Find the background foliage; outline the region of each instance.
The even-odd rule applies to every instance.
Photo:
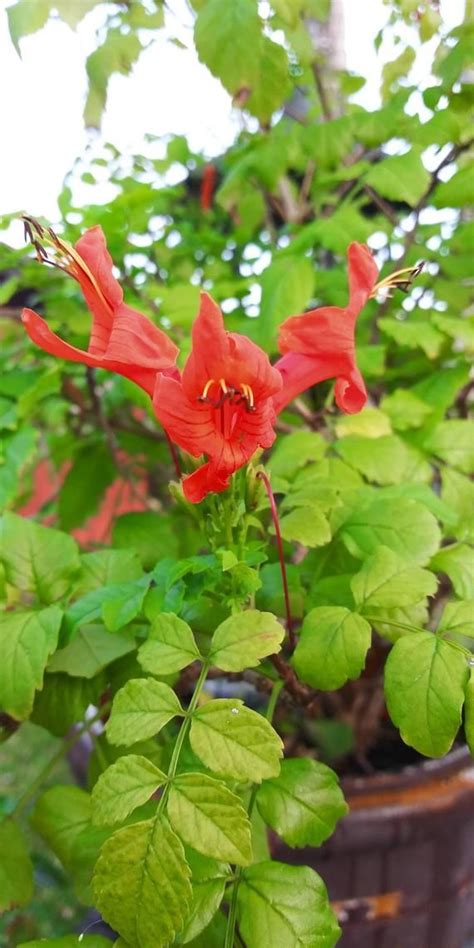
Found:
[[[336,414],[329,382],[288,408],[279,423],[279,443],[265,462],[278,496],[294,619],[301,623],[296,651],[272,664],[268,657],[282,647],[284,605],[266,501],[253,475],[226,496],[190,510],[168,483],[173,474],[162,435],[144,395],[123,379],[56,361],[31,346],[18,320],[21,305],[35,306],[66,339],[84,348],[90,320],[75,285],[59,272],[40,267],[28,251],[1,245],[0,499],[1,523],[0,706],[8,772],[0,800],[7,819],[1,824],[0,909],[28,905],[34,887],[25,837],[32,843],[37,880],[72,877],[75,903],[97,906],[129,946],[177,943],[224,945],[226,923],[219,904],[227,902],[248,948],[271,936],[272,944],[333,945],[338,935],[323,884],[313,871],[269,862],[260,820],[292,846],[320,845],[346,810],[333,770],[379,765],[381,744],[396,758],[398,740],[384,710],[383,678],[388,712],[404,742],[423,755],[439,756],[449,751],[464,718],[465,737],[474,742],[474,693],[466,658],[472,638],[473,440],[468,414],[470,360],[474,346],[471,273],[473,222],[465,208],[473,193],[468,59],[473,27],[471,17],[447,36],[436,2],[389,2],[394,33],[400,32],[396,58],[384,67],[380,108],[370,113],[351,101],[365,79],[335,68],[318,43],[330,12],[330,0],[234,0],[193,0],[196,48],[201,60],[230,93],[242,115],[242,130],[232,147],[209,163],[181,137],[145,140],[141,154],[123,155],[111,143],[93,144],[72,169],[59,196],[60,230],[71,241],[89,226],[102,225],[128,301],[170,331],[186,357],[200,289],[205,287],[224,306],[227,328],[246,333],[274,356],[278,324],[287,316],[317,304],[344,305],[347,298],[345,251],[351,240],[370,243],[384,272],[426,260],[425,270],[408,296],[369,302],[358,323],[358,361],[370,391],[370,405],[357,417]],[[161,3],[106,3],[97,48],[85,63],[89,82],[84,122],[98,128],[113,72],[127,73],[164,24]],[[80,789],[67,774],[48,790],[49,756],[20,791],[8,782],[23,747],[46,741],[55,766],[80,735],[70,727],[81,721],[93,749]],[[14,45],[56,15],[75,27],[95,0],[18,0],[7,11]],[[70,931],[66,917],[53,930],[25,910],[7,911],[4,943]],[[201,677],[191,699],[200,666],[240,680],[235,697],[221,699]],[[432,73],[420,88],[410,81],[419,43],[433,42]],[[84,717],[92,705],[104,719],[116,694],[105,732]],[[106,205],[98,202],[96,184],[106,178],[116,194]],[[261,713],[271,687],[270,719],[280,688],[284,686],[272,726]],[[122,874],[124,854],[151,884]],[[166,889],[166,910],[155,902],[152,881]],[[78,182],[90,186],[90,202],[78,205]],[[87,935],[88,948],[106,944],[99,936]],[[54,857],[43,856],[39,840],[45,840]],[[178,725],[189,700],[192,715]],[[149,798],[166,785],[158,804]]]

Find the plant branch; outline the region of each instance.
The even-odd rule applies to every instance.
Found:
[[[268,476],[264,471],[259,471],[256,476],[263,481],[270,504],[271,512],[276,536],[284,594],[287,623],[287,629],[290,646],[293,651],[296,646],[296,639],[294,633],[291,613],[289,592],[287,578],[286,567],[279,521],[278,511],[275,499]]]

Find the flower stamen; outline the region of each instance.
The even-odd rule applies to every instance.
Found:
[[[25,232],[25,238],[29,239],[36,252],[39,261],[45,263],[62,270],[81,283],[80,276],[85,276],[97,296],[105,307],[112,313],[113,308],[104,295],[93,274],[83,259],[73,246],[59,237],[52,228],[45,228],[34,218],[28,215],[23,215],[22,219],[24,224]],[[48,253],[48,247],[52,248],[53,254]]]
[[[388,296],[391,289],[399,289],[406,293],[410,289],[413,282],[421,273],[425,265],[425,261],[420,261],[416,266],[404,268],[394,272],[375,284],[369,298],[373,298],[383,291],[388,291]]]

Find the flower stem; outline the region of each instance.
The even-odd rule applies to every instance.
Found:
[[[224,948],[234,948],[235,938],[235,932],[237,916],[238,891],[242,875],[242,867],[237,867],[235,873],[231,900],[228,915]],[[267,720],[271,723],[278,699],[284,683],[283,681],[279,680],[274,683],[267,708],[266,716]],[[254,786],[251,793],[248,806],[248,816],[251,817],[256,798],[258,788]]]
[[[289,591],[288,586],[287,577],[279,519],[278,511],[275,499],[268,476],[264,471],[259,471],[256,476],[263,481],[268,496],[275,532],[277,543],[284,595],[286,614],[288,636],[291,648],[294,649],[296,645],[296,641],[294,633],[290,605]]]
[[[171,758],[167,775],[168,781],[164,789],[159,801],[156,815],[158,816],[163,810],[167,799],[171,782],[176,773],[182,748],[190,726],[192,715],[196,707],[208,673],[209,666],[206,661],[202,666],[200,674],[197,680],[195,688],[184,719],[180,728],[175,744]]]
[[[169,450],[178,480],[180,480],[182,475],[178,454],[176,450],[175,446],[167,431],[163,429],[168,446]]]

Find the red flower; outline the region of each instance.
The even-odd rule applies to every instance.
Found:
[[[279,348],[283,356],[275,365],[283,377],[283,387],[273,400],[277,414],[301,392],[326,379],[335,378],[335,398],[338,405],[344,412],[353,413],[362,410],[367,398],[364,382],[356,364],[354,331],[357,316],[374,291],[378,270],[368,247],[353,242],[348,249],[349,291],[349,303],[347,307],[322,307],[288,319],[281,325],[279,335]]]
[[[124,303],[122,289],[112,273],[112,263],[101,227],[97,226],[87,230],[73,247],[28,217],[25,226],[40,259],[64,269],[78,281],[93,318],[89,344],[87,351],[76,348],[58,337],[37,313],[29,309],[23,309],[22,318],[28,335],[40,347],[52,355],[91,366],[105,368],[129,378],[152,396],[157,373],[173,368],[178,350],[172,341],[146,317]],[[53,258],[49,258],[43,244],[48,243],[54,250]]]
[[[216,180],[216,168],[214,164],[209,163],[204,166],[200,192],[200,204],[202,211],[207,212],[212,209],[213,196]]]
[[[209,491],[220,492],[228,487],[230,475],[245,464],[259,447],[269,448],[275,439],[273,397],[281,387],[281,375],[270,364],[268,357],[260,348],[244,336],[225,331],[221,310],[206,293],[202,293],[200,311],[193,325],[192,336],[193,347],[180,381],[162,375],[157,378],[154,396],[155,412],[172,440],[195,457],[205,454],[210,459],[183,481],[183,489],[188,501],[199,502]]]

